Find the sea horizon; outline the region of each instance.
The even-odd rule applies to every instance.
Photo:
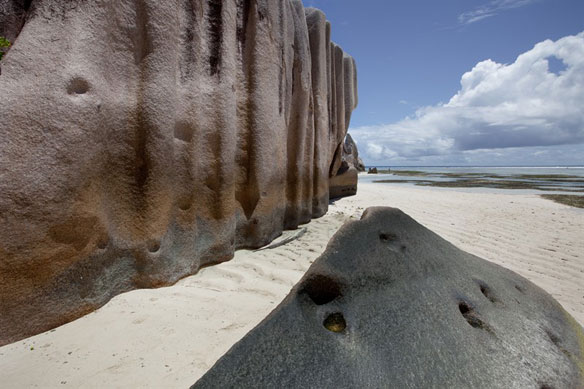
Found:
[[[457,166],[413,166],[375,166],[381,173],[377,174],[363,174],[359,176],[359,182],[377,182],[382,181],[386,184],[399,185],[409,185],[421,188],[430,186],[434,189],[497,193],[532,194],[555,194],[562,193],[583,196],[584,192],[584,166],[575,165],[571,166]],[[463,184],[458,187],[435,187],[440,182],[449,182],[465,180],[467,187]],[[503,187],[502,181],[511,182],[515,188]],[[366,172],[370,168],[366,165]]]
[[[446,168],[540,168],[561,169],[565,168],[572,169],[574,168],[579,169],[584,169],[584,165],[365,165],[366,168],[374,167],[379,168]]]

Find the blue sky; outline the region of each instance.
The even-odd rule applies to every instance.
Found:
[[[304,0],[305,5],[322,9],[332,24],[332,38],[357,60],[359,91],[359,106],[353,114],[350,131],[366,164],[409,165],[584,165],[584,33],[584,0],[419,0],[399,1],[377,0]]]

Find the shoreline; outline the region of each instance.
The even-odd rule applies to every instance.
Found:
[[[326,215],[300,227],[307,231],[299,238],[279,247],[257,251],[239,250],[231,261],[205,268],[170,287],[132,291],[115,297],[102,308],[77,320],[47,332],[0,348],[0,378],[6,387],[128,387],[190,386],[201,376],[234,344],[274,309],[325,248],[331,237],[344,222],[359,217],[367,207],[381,205],[399,208],[422,224],[463,250],[513,270],[547,291],[583,326],[584,318],[584,210],[558,204],[531,194],[479,193],[359,182],[358,195],[337,200],[330,206]],[[297,230],[284,232],[283,239],[294,234]]]

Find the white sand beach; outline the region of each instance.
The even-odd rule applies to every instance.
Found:
[[[534,195],[498,193],[471,193],[462,191],[367,183],[360,183],[357,196],[336,200],[325,216],[301,227],[307,230],[301,237],[277,248],[254,251],[238,251],[232,261],[204,269],[170,287],[153,290],[136,290],[116,297],[96,312],[53,330],[0,348],[0,386],[4,388],[48,387],[153,387],[188,387],[200,377],[233,345],[275,308],[323,250],[333,234],[347,219],[358,218],[368,206],[390,206],[399,208],[421,223],[462,249],[508,268],[531,280],[555,297],[580,324],[584,324],[584,210],[557,204]],[[286,231],[281,239],[295,235],[298,231]]]

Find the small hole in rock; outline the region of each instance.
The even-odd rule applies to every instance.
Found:
[[[497,301],[499,300],[495,297],[494,297],[492,292],[490,288],[484,284],[480,283],[482,284],[479,284],[481,293],[490,301],[493,303],[499,302]]]
[[[554,387],[550,385],[546,384],[542,384],[540,387],[540,389],[554,389]]]
[[[326,329],[332,332],[338,333],[343,332],[346,328],[346,323],[344,317],[341,312],[337,312],[328,315],[324,321],[323,324]]]
[[[471,308],[464,302],[460,302],[459,304],[459,308],[460,312],[464,315],[471,311]]]
[[[100,238],[97,243],[97,247],[100,249],[105,249],[107,247],[108,243],[108,238]]]
[[[392,233],[380,233],[379,235],[379,239],[383,242],[387,242],[394,241],[398,239],[397,235],[396,235]]]
[[[175,138],[188,143],[192,141],[194,131],[192,127],[188,123],[184,122],[177,122],[175,125],[174,132],[174,136]]]
[[[155,253],[159,251],[160,249],[160,243],[156,241],[150,241],[148,244],[148,249],[151,253]]]
[[[184,211],[189,209],[190,207],[191,209],[191,199],[189,198],[181,198],[183,199],[179,199],[177,203],[179,208]]]
[[[306,293],[316,305],[321,305],[326,304],[332,301],[342,295],[339,283],[327,276],[323,275],[317,275],[307,280],[301,290],[301,293]]]
[[[518,285],[515,285],[515,290],[516,288],[519,292],[524,293],[525,293],[525,289],[522,287]]]
[[[474,310],[470,305],[463,301],[461,301],[458,306],[461,313],[465,319],[472,327],[487,330],[491,333],[490,327],[480,319]]]
[[[71,79],[67,88],[67,93],[70,94],[84,94],[88,92],[90,88],[89,84],[85,79],[78,77]]]

